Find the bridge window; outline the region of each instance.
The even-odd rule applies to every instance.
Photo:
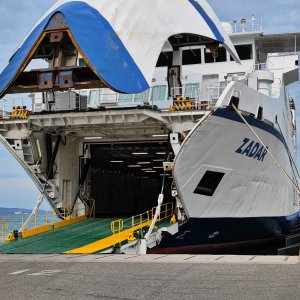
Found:
[[[199,94],[200,84],[198,83],[189,83],[185,85],[185,96],[191,98],[189,99],[193,99],[198,100],[199,98]]]
[[[201,64],[201,49],[192,49],[188,50],[183,50],[182,55],[182,64],[185,65],[197,64]]]
[[[151,99],[153,101],[158,101],[165,100],[166,96],[166,95],[167,86],[165,85],[160,85],[158,86],[153,86],[152,90]]]
[[[224,47],[220,47],[216,52],[212,53],[205,53],[205,63],[223,62],[227,61],[227,57],[226,50]]]
[[[194,191],[195,194],[198,194],[208,196],[212,196],[219,185],[221,181],[225,174],[220,172],[207,171],[202,178]]]
[[[145,102],[148,102],[148,96],[149,90],[146,90],[146,91],[134,95],[134,102],[136,102],[142,104]]]
[[[167,67],[172,66],[173,60],[173,52],[171,51],[167,51],[169,52],[161,52],[160,57],[159,55],[158,61],[156,67]]]
[[[132,102],[133,94],[119,94],[118,103],[130,103]]]
[[[223,62],[227,61],[227,53],[225,48],[224,47],[220,47],[217,52],[218,54],[216,58],[216,62]]]
[[[90,107],[94,107],[95,108],[99,106],[100,105],[100,101],[101,95],[103,91],[103,90],[98,89],[96,90],[91,90],[89,93],[88,100],[88,104]]]
[[[253,52],[252,45],[250,44],[246,45],[239,45],[235,46],[235,48],[238,54],[240,59],[242,60],[246,60],[253,59]],[[231,61],[233,61],[233,59],[231,56]]]

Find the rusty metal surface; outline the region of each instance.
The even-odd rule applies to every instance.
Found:
[[[73,71],[72,70],[68,71],[63,71],[59,72],[57,78],[56,76],[57,84],[59,87],[60,88],[72,88],[74,86],[73,77]]]
[[[58,31],[60,32],[52,32],[50,35],[50,43],[58,43],[62,41],[64,36],[64,32],[62,31]]]
[[[39,88],[42,89],[50,89],[54,87],[54,76],[53,72],[44,72],[39,74]]]
[[[48,24],[46,28],[44,29],[49,30],[66,29],[68,28],[68,25],[63,14],[61,13],[56,13],[51,19]]]

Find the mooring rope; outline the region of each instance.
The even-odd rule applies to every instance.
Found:
[[[268,152],[272,159],[279,168],[286,176],[291,183],[298,192],[300,195],[300,189],[299,187],[293,180],[285,170],[272,153],[253,129],[240,112],[233,103],[232,106],[232,107],[234,110],[242,120],[247,126],[254,135],[259,141],[265,149]]]
[[[158,202],[153,219],[150,226],[148,231],[145,236],[145,240],[147,241],[152,233],[155,226],[157,220],[160,214],[161,210],[161,206],[163,202],[164,198],[164,189],[165,183],[166,171],[164,168],[164,171],[162,185],[161,191],[158,197]],[[170,159],[170,152],[168,155],[167,161],[171,160]]]
[[[293,169],[293,173],[294,173],[294,169],[295,169],[298,176],[300,179],[300,176],[299,171],[295,162],[293,158],[287,143],[285,139],[279,123],[278,124],[278,120],[276,123],[277,124],[281,134],[282,135],[287,148],[288,153],[290,160],[293,165],[294,168],[291,169]],[[294,175],[296,178],[295,174]]]

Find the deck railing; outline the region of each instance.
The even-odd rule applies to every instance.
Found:
[[[9,228],[9,223],[5,220],[0,220],[0,224],[1,238],[2,242],[6,241],[5,240],[5,235]]]
[[[167,85],[159,91],[154,91],[158,86],[154,86],[142,93],[138,94],[120,94],[108,89],[84,90],[71,90],[63,93],[59,92],[47,99],[46,94],[38,93],[34,95],[33,100],[28,98],[9,98],[0,100],[0,120],[4,120],[27,119],[30,114],[35,113],[42,113],[47,112],[52,113],[67,112],[82,112],[114,108],[147,107],[166,111],[173,106],[174,99],[168,96]],[[185,85],[182,87],[175,88],[172,92],[178,98],[187,98],[192,101],[193,110],[205,110],[208,108],[213,108],[226,86],[224,82],[217,82],[209,84],[200,88],[200,83],[195,82],[193,87]],[[184,106],[183,108],[173,110],[186,110]]]
[[[57,222],[63,220],[67,220],[72,218],[76,218],[85,215],[89,218],[95,217],[95,200],[91,199],[88,199],[87,202],[89,202],[89,209],[82,204],[68,205],[59,207],[54,210],[50,211],[46,211],[44,218],[45,221],[44,224],[41,217],[42,213],[38,211],[33,216],[33,222],[29,223],[29,228],[25,228],[23,220],[22,223],[21,231],[23,232],[27,229],[31,229],[39,227],[45,225],[53,225]]]
[[[262,31],[263,29],[263,21],[262,17],[259,19],[252,15],[251,18],[247,19],[246,18],[236,19],[232,21],[228,22],[232,25],[232,27],[234,33],[243,32],[253,32]]]
[[[113,235],[115,239],[116,246],[124,238],[120,236],[124,234],[124,233],[128,233],[128,238],[135,239],[134,235],[138,230],[141,236],[143,232],[139,231],[146,227],[150,226],[155,215],[156,207],[154,207],[148,211],[138,215],[133,216],[127,219],[120,219],[116,220],[111,223],[111,230]],[[172,217],[174,213],[173,202],[170,203],[162,204],[160,213],[157,219],[157,223],[167,219]]]

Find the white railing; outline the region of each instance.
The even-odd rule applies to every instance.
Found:
[[[68,111],[83,111],[95,109],[120,107],[155,106],[161,109],[168,109],[172,104],[174,98],[179,97],[186,97],[191,100],[199,107],[204,100],[209,107],[213,107],[219,98],[225,87],[225,83],[213,83],[201,88],[200,82],[187,83],[181,87],[176,87],[170,92],[177,97],[169,97],[167,85],[160,85],[149,88],[147,91],[137,94],[123,94],[117,93],[108,89],[80,90],[71,90],[67,92],[57,92],[54,99],[51,93],[47,96],[41,93],[36,93],[32,99],[25,98],[10,98],[0,100],[0,119],[16,118],[16,115],[12,114],[13,108],[17,106],[21,106],[32,113],[39,113],[45,111],[53,112]],[[156,87],[162,87],[159,91]]]
[[[209,102],[211,107],[214,107],[218,100],[220,96],[223,92],[226,87],[226,84],[224,83],[216,82],[206,86],[202,91],[202,93],[201,98],[204,99]]]
[[[253,32],[262,31],[263,29],[263,22],[262,18],[258,19],[253,15],[252,16],[250,19],[243,18],[239,20],[238,19],[228,22],[232,25],[234,33],[243,32]]]

